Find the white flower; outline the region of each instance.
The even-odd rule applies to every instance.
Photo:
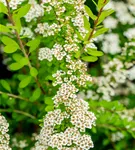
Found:
[[[9,142],[10,138],[8,134],[7,135],[9,125],[7,121],[4,116],[3,117],[0,113],[0,150],[11,150],[11,148],[9,146]]]
[[[47,59],[48,61],[52,61],[53,59],[53,57],[52,50],[46,47],[44,48],[40,48],[39,50],[39,54],[38,59],[42,61],[42,60]]]

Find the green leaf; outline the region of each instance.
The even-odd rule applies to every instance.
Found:
[[[86,28],[89,32],[90,28],[90,24],[86,16],[84,16],[83,20],[84,18],[84,24],[85,30]]]
[[[110,0],[98,0],[98,6],[97,4],[98,11],[106,5]]]
[[[45,97],[45,104],[49,105],[53,105],[54,104],[52,98],[53,97]]]
[[[94,38],[108,31],[108,28],[102,28],[96,31],[96,32],[92,37]]]
[[[17,14],[14,14],[13,17],[13,19],[15,23],[15,27],[18,33],[20,34],[21,28],[22,28],[20,18]]]
[[[37,88],[33,93],[31,98],[29,99],[33,102],[37,100],[38,100],[41,94],[41,92],[40,88]]]
[[[83,60],[87,62],[94,62],[98,60],[98,58],[93,56],[83,56],[82,59]]]
[[[16,49],[19,49],[19,45],[12,39],[6,36],[3,36],[1,40],[6,46],[4,48],[4,52],[7,53],[13,53],[18,50]]]
[[[9,83],[5,80],[1,80],[1,84],[3,87],[5,89],[9,92],[11,92],[11,89]]]
[[[8,10],[5,5],[1,2],[0,3],[0,13],[8,14]]]
[[[88,48],[87,51],[87,53],[93,56],[102,56],[103,54],[103,52],[101,51],[96,51],[98,50]]]
[[[31,5],[29,4],[27,4],[18,9],[17,17],[18,16],[20,18],[24,17],[28,12],[30,9]]]
[[[13,45],[18,48],[19,48],[19,45],[12,39],[6,36],[3,36],[1,40],[5,45]]]
[[[88,41],[89,43],[89,38],[92,31],[92,29],[90,28],[88,33],[86,35],[84,39],[84,41]]]
[[[36,38],[36,39],[29,41],[26,45],[30,47],[30,50],[29,51],[31,52],[35,50],[36,50],[40,43],[40,40]]]
[[[88,6],[85,5],[85,9],[90,18],[93,18],[91,19],[96,20],[97,18],[97,16],[95,16]]]
[[[36,77],[38,74],[38,72],[36,68],[32,67],[30,70],[30,72],[31,76]]]
[[[6,33],[11,31],[9,29],[9,28],[1,24],[0,25],[0,32],[1,32],[5,33],[6,31]]]
[[[8,45],[4,47],[4,52],[7,53],[15,53],[13,52],[17,51],[18,47],[17,47],[13,45]]]
[[[28,85],[31,81],[32,77],[30,76],[28,76],[22,80],[19,85],[20,88],[25,88],[27,85],[28,87]]]
[[[97,3],[93,0],[92,1],[95,5],[97,8]]]
[[[15,71],[21,69],[23,67],[20,63],[16,62],[14,64],[13,62],[10,66],[9,64],[9,69],[13,71]]]
[[[109,9],[108,10],[104,10],[101,14],[98,21],[97,25],[99,25],[107,16],[111,15],[114,11],[115,10]]]
[[[22,66],[28,65],[29,61],[29,59],[24,57],[22,58],[21,59],[19,62]]]
[[[84,40],[80,33],[77,31],[76,32],[76,33],[79,39],[83,41]]]
[[[45,110],[46,112],[53,111],[54,110],[54,106],[52,105],[50,105],[46,107]]]
[[[14,53],[12,56],[15,61],[18,62],[24,57],[22,55],[18,53]]]

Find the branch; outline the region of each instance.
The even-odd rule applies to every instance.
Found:
[[[29,99],[19,96],[9,93],[7,93],[0,91],[0,94],[5,94],[9,96],[10,97],[17,99],[23,100],[28,102],[32,102],[30,101],[29,100]]]
[[[0,112],[13,112],[18,113],[31,118],[34,119],[36,119],[36,117],[26,112],[25,112],[18,110],[13,109],[15,110],[13,110],[9,109],[11,110],[7,109],[0,109]]]
[[[29,58],[26,52],[20,37],[18,32],[17,31],[16,29],[15,32],[15,33],[19,43],[19,45],[21,49],[21,50],[26,58],[28,59],[28,66],[30,70],[32,67],[31,63],[30,62]],[[15,26],[15,23],[12,17],[12,15],[10,11],[10,8],[8,0],[6,0],[7,7],[8,11],[8,15],[9,19],[13,26]],[[45,93],[45,92],[43,88],[38,80],[38,78],[36,77],[34,77],[36,82],[38,86],[41,90],[44,95]]]
[[[88,41],[90,41],[91,40],[94,33],[96,29],[97,23],[98,25],[99,18],[103,10],[104,6],[99,10],[97,17],[98,18],[94,21],[94,25],[92,30],[89,36]],[[84,46],[81,53],[83,53],[84,50],[86,46],[85,44]],[[104,3],[106,3],[106,0],[104,0]]]

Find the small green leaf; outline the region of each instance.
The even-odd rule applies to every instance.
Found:
[[[87,53],[93,56],[102,56],[103,54],[103,52],[101,51],[96,51],[98,50],[88,48],[87,51]]]
[[[40,43],[40,40],[36,38],[36,39],[29,41],[26,45],[30,47],[30,50],[29,51],[31,52],[35,50],[36,50]]]
[[[29,61],[28,58],[22,57],[24,58],[20,58],[22,59],[18,62],[23,66],[28,65]]]
[[[98,57],[90,56],[83,56],[82,59],[83,60],[87,62],[94,62],[98,60]]]
[[[1,2],[0,3],[0,13],[8,14],[8,10],[5,5]]]
[[[45,97],[45,104],[49,105],[53,105],[54,104],[52,98],[53,97]]]
[[[108,31],[108,28],[102,28],[96,31],[96,32],[92,37],[94,38]]]
[[[85,9],[90,18],[93,18],[91,19],[96,20],[97,18],[97,16],[95,16],[88,6],[85,5]]]
[[[84,24],[85,30],[86,28],[89,32],[90,28],[90,24],[86,16],[84,16],[83,20],[84,18]]]
[[[19,48],[19,45],[12,39],[6,36],[3,36],[1,40],[5,45],[13,45],[18,48]]]
[[[29,4],[27,4],[18,9],[18,14],[16,15],[20,18],[24,17],[28,12],[30,9],[31,5]]]
[[[13,45],[8,45],[4,47],[4,52],[7,53],[15,53],[13,52],[17,51],[18,47],[17,47]]]
[[[18,62],[24,57],[22,55],[18,53],[14,53],[12,56],[15,61]]]
[[[86,35],[84,39],[84,41],[89,41],[89,38],[92,31],[92,29],[90,28],[88,33]]]
[[[104,10],[101,14],[98,21],[97,25],[99,25],[107,16],[111,15],[114,11],[115,10],[109,9],[108,10]]]
[[[31,98],[29,99],[33,102],[37,100],[38,100],[41,94],[41,92],[40,88],[37,88],[33,93]]]
[[[50,105],[46,107],[45,110],[46,112],[53,111],[54,110],[54,106],[52,105]]]
[[[4,33],[7,32],[5,33],[10,32],[9,28],[1,24],[0,25],[0,32]]]
[[[18,15],[16,14],[14,14],[13,17],[14,23],[15,21],[15,27],[18,33],[20,33],[21,29],[22,28],[20,19]]]
[[[98,11],[106,5],[110,0],[98,0],[98,6],[97,4]]]
[[[38,74],[38,72],[36,68],[32,67],[30,70],[30,72],[31,76],[36,77]]]
[[[95,1],[93,0],[92,1],[95,5],[97,8],[97,5]]]
[[[24,87],[28,86],[29,82],[30,83],[32,78],[30,77],[32,76],[28,76],[22,80],[19,85],[20,88],[26,88]]]
[[[14,64],[13,62],[10,66],[9,64],[9,69],[13,71],[15,71],[21,69],[23,67],[20,63],[16,62]]]
[[[76,33],[79,39],[83,41],[83,37],[81,35],[77,30]]]
[[[11,92],[11,89],[9,83],[5,80],[1,80],[1,84],[3,87],[5,89],[9,92]]]

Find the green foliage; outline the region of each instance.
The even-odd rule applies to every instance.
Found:
[[[9,84],[6,80],[0,80],[0,82],[4,89],[5,89],[9,92],[11,92],[11,88]]]
[[[0,32],[2,33],[6,32],[10,32],[9,28],[1,24],[0,25]]]
[[[31,76],[27,76],[20,82],[19,87],[22,88],[26,88],[24,87],[28,86],[31,81],[32,77]]]
[[[6,36],[3,36],[1,40],[6,46],[4,48],[4,52],[7,53],[13,53],[18,50],[16,49],[19,49],[19,45],[12,39]]]
[[[97,18],[97,16],[95,16],[88,6],[85,5],[85,9],[91,19],[92,18],[94,20],[98,19]]]
[[[93,56],[83,56],[82,59],[83,60],[87,62],[94,62],[98,60],[98,58]]]
[[[8,12],[8,10],[6,6],[1,2],[0,3],[0,13],[2,13],[7,14]]]
[[[40,43],[40,40],[38,38],[34,38],[36,39],[29,41],[26,45],[30,47],[29,51],[31,52],[37,49]]]

